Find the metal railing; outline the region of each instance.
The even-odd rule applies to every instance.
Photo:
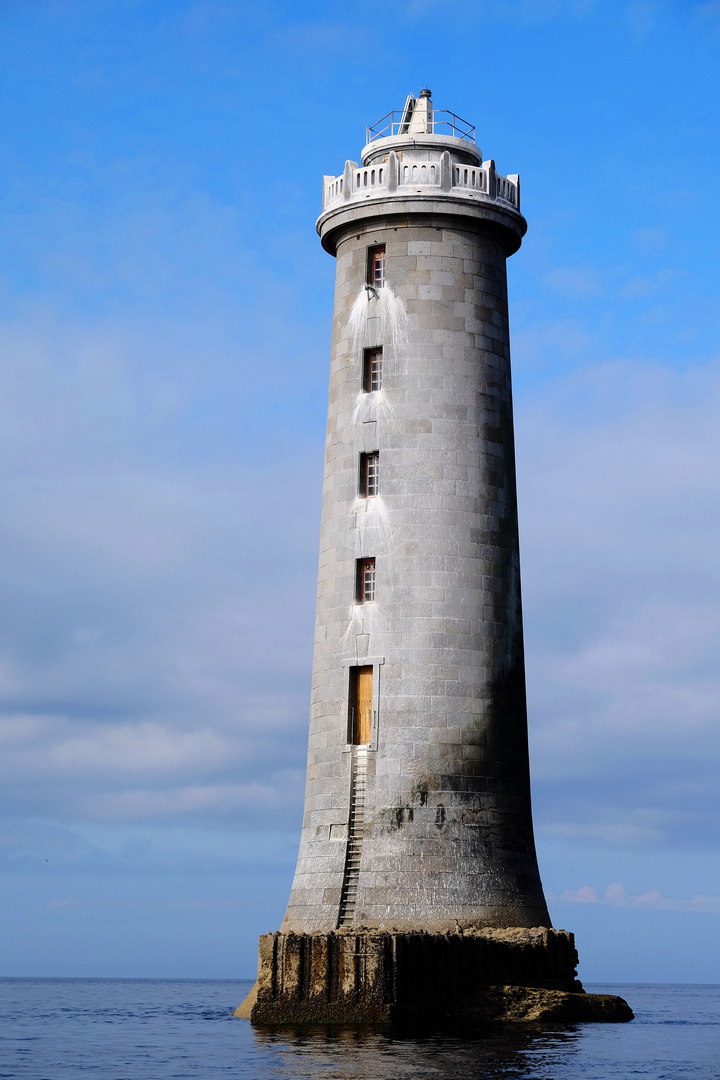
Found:
[[[475,127],[448,110],[433,110],[430,115],[426,134],[443,134],[475,142]],[[410,134],[423,134],[419,132],[409,132],[408,128],[412,126],[412,116],[408,117],[406,110],[393,110],[373,125],[366,127],[366,142],[369,143],[379,138],[388,136]]]

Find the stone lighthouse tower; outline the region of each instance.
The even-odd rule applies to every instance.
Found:
[[[369,129],[360,162],[347,161],[342,175],[323,179],[323,211],[316,225],[324,248],[337,259],[305,814],[297,869],[282,929],[261,939],[256,1021],[379,1019],[421,1011],[422,986],[432,980],[434,1000],[466,1002],[484,985],[517,985],[578,992],[572,935],[551,930],[536,860],[531,818],[506,273],[506,259],[519,249],[525,230],[518,175],[502,177],[476,144],[474,128],[451,113],[436,111],[427,90]]]

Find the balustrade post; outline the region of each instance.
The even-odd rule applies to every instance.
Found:
[[[507,179],[515,186],[515,205],[517,210],[520,211],[520,183],[519,174],[509,174]]]
[[[387,185],[388,191],[393,192],[397,190],[399,179],[399,164],[397,154],[393,151],[391,151],[388,158],[387,165]]]
[[[353,185],[354,173],[358,168],[358,163],[350,160],[346,160],[343,178],[343,196],[345,200],[349,200],[353,193]]]
[[[489,197],[494,199],[497,198],[497,193],[496,170],[494,159],[490,159],[482,163],[482,167],[487,177],[487,193]]]
[[[441,156],[440,160],[441,182],[441,190],[445,192],[450,192],[452,188],[452,176],[453,164],[449,151],[444,151]]]
[[[328,185],[336,180],[336,177],[328,175],[324,175],[323,178],[323,200],[322,198],[323,209],[325,209],[327,204],[329,200],[329,194]]]

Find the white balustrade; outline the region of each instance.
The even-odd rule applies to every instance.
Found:
[[[343,192],[343,187],[344,179],[342,176],[331,180],[330,184],[326,184],[324,206],[342,196]]]
[[[498,174],[496,179],[497,187],[496,197],[517,206],[517,192],[516,185],[506,178]]]
[[[384,175],[386,171],[385,166],[370,166],[370,167],[358,169],[355,173],[354,192],[357,193],[369,187],[382,186],[385,182]]]
[[[325,177],[323,211],[337,203],[349,201],[353,202],[373,197],[387,197],[387,163],[376,164],[354,169],[339,177]],[[452,184],[454,193],[472,195],[476,192],[487,198],[507,203],[519,210],[518,185],[508,178],[495,173],[491,162],[487,162],[482,166],[452,164]],[[439,189],[441,181],[440,162],[404,162],[400,159],[398,163],[398,195],[405,188],[414,188],[421,192],[426,188]],[[344,190],[349,176],[350,191]]]
[[[453,186],[458,187],[469,188],[480,191],[488,192],[488,184],[486,172],[482,168],[462,165],[458,166],[456,164],[453,168]]]
[[[403,164],[399,162],[399,185],[406,184],[416,186],[438,186],[440,182],[440,163],[413,163]]]

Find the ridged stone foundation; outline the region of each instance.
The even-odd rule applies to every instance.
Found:
[[[341,930],[327,934],[266,934],[260,938],[258,977],[251,1014],[253,1024],[349,1024],[455,1020],[476,1023],[487,1021],[622,1021],[634,1018],[629,1006],[620,997],[586,994],[576,976],[577,954],[572,933],[544,928],[496,930],[468,930],[442,934]],[[238,1010],[238,1015],[247,1015],[249,1003]]]

